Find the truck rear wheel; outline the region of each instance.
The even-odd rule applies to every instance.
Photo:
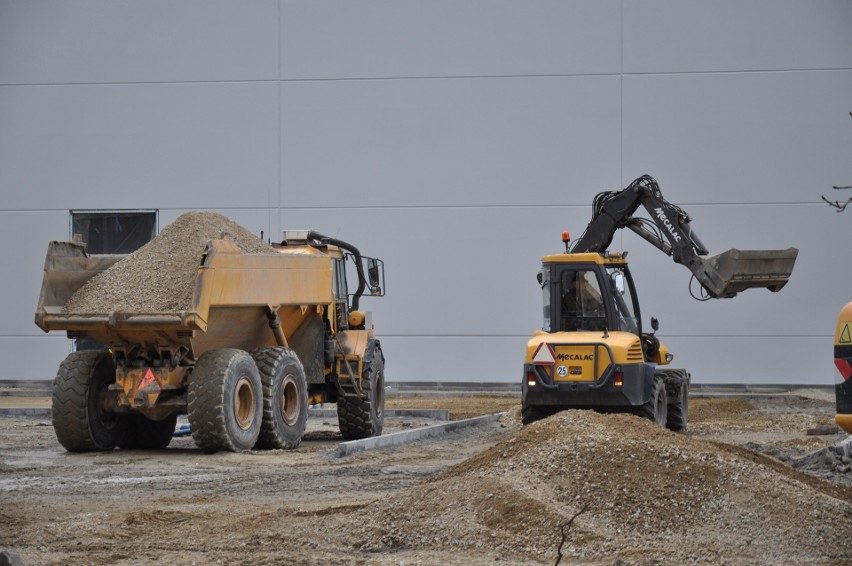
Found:
[[[263,398],[263,413],[261,429],[255,448],[262,449],[293,449],[299,445],[305,430],[308,412],[307,383],[303,365],[293,350],[281,347],[273,347],[256,350],[252,354],[258,368],[262,384]]]
[[[103,451],[111,450],[115,448],[126,424],[125,416],[106,410],[105,401],[109,385],[115,382],[115,366],[110,354],[105,351],[86,350],[74,352],[67,356],[60,366],[53,385],[52,404],[52,423],[59,443],[67,450],[72,452]]]
[[[665,428],[667,422],[668,406],[665,383],[662,377],[655,375],[650,399],[645,404],[640,407],[639,412],[640,415]]]
[[[188,418],[193,439],[197,446],[208,453],[224,450],[235,452],[249,450],[255,445],[260,432],[262,416],[262,386],[257,366],[251,356],[246,351],[235,349],[220,349],[206,352],[200,356],[189,377],[188,394]]]
[[[178,415],[175,413],[160,421],[153,421],[140,414],[125,415],[126,423],[118,442],[118,446],[122,449],[127,450],[133,449],[158,450],[166,448],[170,443],[174,434]]]
[[[380,348],[376,342],[372,342],[367,349],[362,371],[361,386],[367,397],[347,396],[339,395],[337,403],[337,408],[339,427],[342,437],[346,440],[352,440],[381,435],[383,430],[384,410],[384,358]]]

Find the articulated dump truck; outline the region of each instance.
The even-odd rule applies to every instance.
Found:
[[[60,365],[53,388],[53,424],[59,442],[71,452],[123,449],[158,449],[167,447],[174,433],[177,416],[186,413],[194,443],[205,452],[295,448],[304,434],[309,404],[336,401],[340,431],[346,440],[381,435],[383,424],[384,355],[374,334],[370,314],[359,310],[359,301],[367,288],[370,295],[383,296],[383,262],[362,256],[353,245],[309,231],[285,231],[281,244],[271,244],[261,253],[247,253],[227,233],[206,242],[189,269],[187,306],[130,309],[107,302],[99,312],[88,312],[98,306],[73,307],[75,294],[94,286],[92,293],[103,303],[102,290],[93,285],[134,256],[89,255],[83,242],[50,242],[35,321],[44,331],[61,330],[74,339],[103,345],[98,349],[73,351]],[[151,294],[170,274],[148,276],[145,292]],[[357,289],[349,296],[346,264],[357,274]],[[117,292],[129,301],[142,290],[131,286]]]

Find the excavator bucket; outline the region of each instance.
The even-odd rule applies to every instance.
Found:
[[[793,248],[782,250],[740,250],[734,248],[714,256],[704,258],[700,269],[695,271],[696,277],[713,298],[730,298],[742,291],[753,288],[766,288],[773,292],[779,291],[789,280],[799,249]]]

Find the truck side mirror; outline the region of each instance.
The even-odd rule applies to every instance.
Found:
[[[656,332],[659,328],[659,322],[657,318],[653,317],[651,319],[651,326],[654,332]]]
[[[382,286],[383,262],[377,258],[369,258],[365,258],[367,262],[367,273],[371,294],[375,296],[383,296]]]

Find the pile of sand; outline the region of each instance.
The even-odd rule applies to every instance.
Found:
[[[355,525],[348,534],[362,541],[361,550],[470,548],[496,550],[504,557],[554,563],[561,540],[560,527],[580,512],[568,531],[562,551],[567,561],[599,563],[662,561],[666,563],[758,563],[833,562],[850,558],[848,543],[852,536],[852,491],[808,476],[769,458],[732,446],[709,442],[671,432],[633,415],[567,411],[523,428],[507,440],[409,490],[370,505],[349,522]]]
[[[182,215],[147,244],[91,279],[68,300],[64,308],[66,313],[80,315],[119,312],[130,312],[144,314],[173,313],[188,309],[191,304],[196,272],[207,242],[212,239],[221,238],[223,233],[227,233],[244,253],[273,253],[274,249],[250,232],[221,214],[210,212],[189,212]]]

